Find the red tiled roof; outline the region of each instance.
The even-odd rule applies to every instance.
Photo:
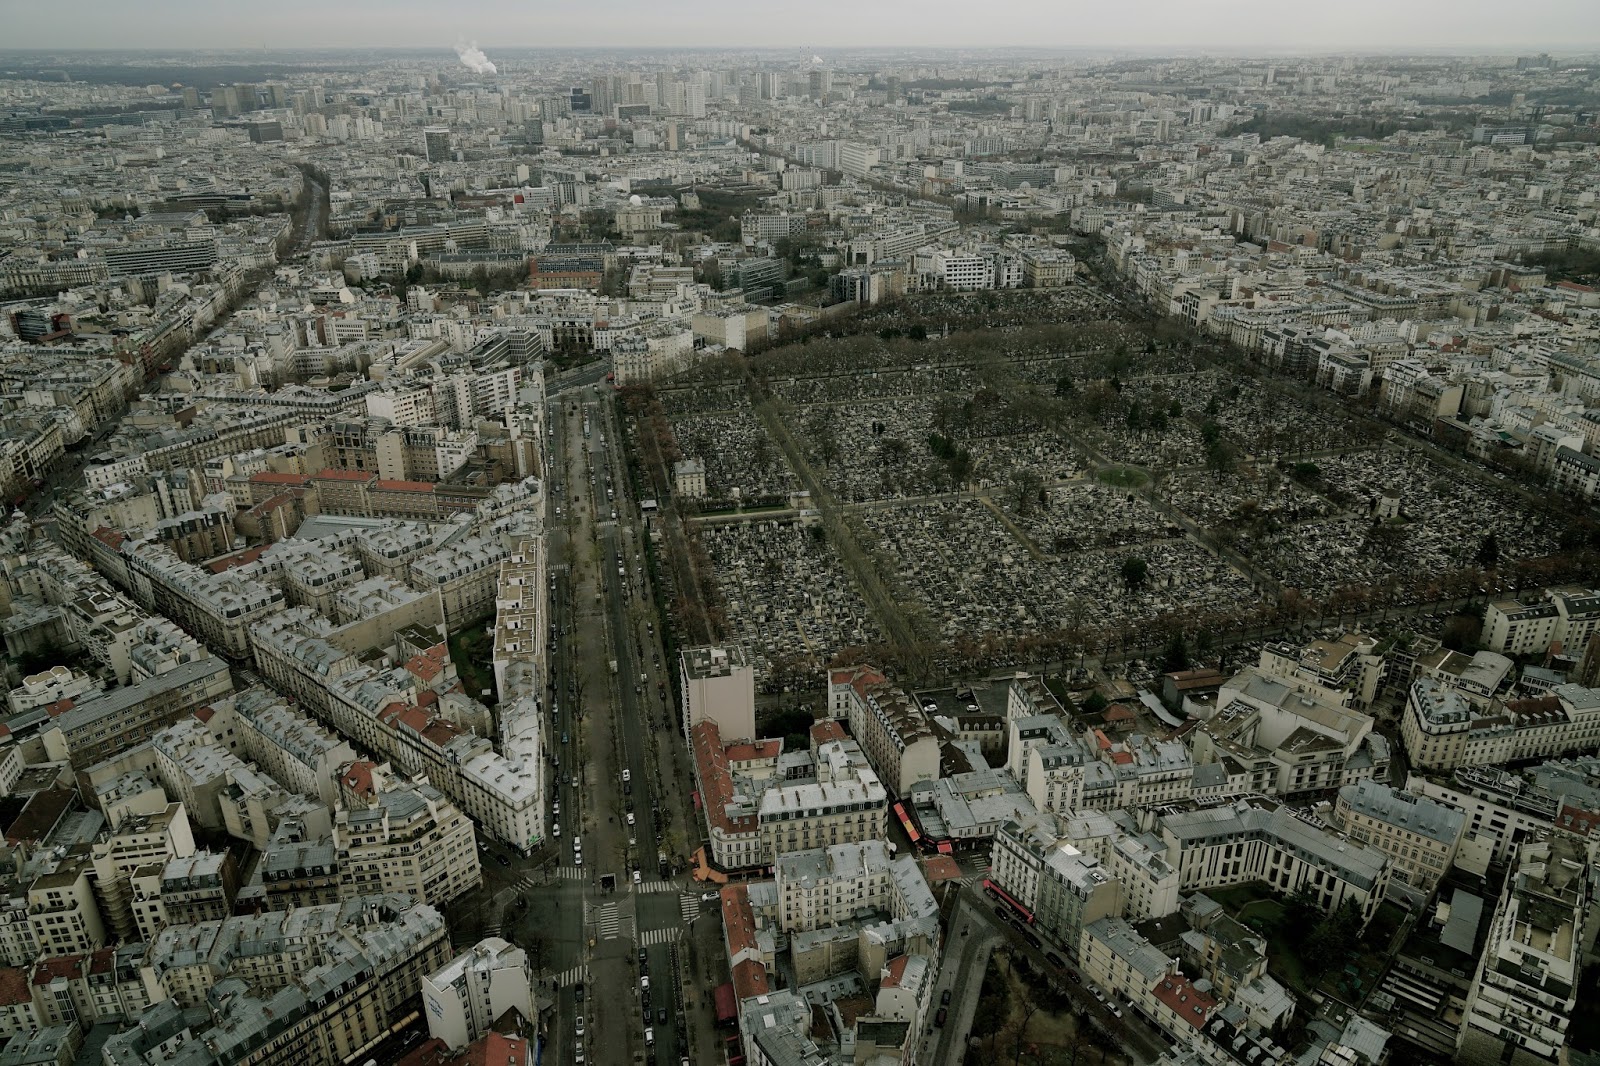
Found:
[[[71,980],[80,978],[84,972],[84,963],[87,958],[84,954],[40,959],[33,970],[32,983],[35,987],[47,985],[57,978],[65,978]]]
[[[736,995],[740,1001],[747,999],[768,994],[770,990],[767,973],[759,960],[747,960],[732,967],[732,977]]]
[[[834,741],[841,741],[847,738],[841,724],[836,720],[828,719],[815,723],[810,730],[811,743],[813,747]]]
[[[889,961],[885,968],[885,972],[881,982],[881,987],[890,988],[899,987],[909,960],[909,956],[901,955]]]
[[[442,665],[434,658],[419,654],[408,659],[405,665],[405,669],[424,682],[432,681],[442,671]]]
[[[327,468],[315,474],[313,480],[330,481],[357,481],[364,482],[373,478],[374,474],[369,471],[349,471]]]
[[[469,1044],[465,1053],[451,1066],[526,1066],[531,1061],[528,1052],[529,1045],[526,1039],[490,1031],[478,1040]]]
[[[739,884],[724,886],[720,893],[720,903],[722,908],[725,940],[731,957],[757,949],[753,912],[749,902],[747,885]]]
[[[922,866],[924,877],[931,885],[954,880],[958,880],[964,875],[958,863],[952,856],[944,855],[932,855],[923,860]]]
[[[249,483],[257,484],[301,485],[309,482],[309,478],[301,474],[271,471],[261,471],[249,476]]]
[[[398,480],[378,480],[375,484],[375,489],[387,491],[424,492],[431,493],[435,487],[434,483]]]
[[[126,540],[126,536],[120,531],[103,526],[96,529],[91,535],[113,549],[117,549]]]
[[[217,558],[205,564],[206,568],[214,574],[220,574],[230,569],[245,565],[258,559],[271,545],[261,544],[243,550],[239,552]]]
[[[31,1002],[31,994],[29,988],[28,972],[22,968],[9,967],[0,969],[0,1006],[12,1006]]]
[[[753,743],[739,743],[728,746],[724,751],[729,763],[741,763],[762,760],[776,759],[782,751],[782,740],[759,740]]]
[[[729,817],[726,809],[734,791],[726,755],[720,740],[720,730],[714,721],[706,720],[695,725],[691,732],[693,750],[707,822],[711,828],[725,833],[753,831],[756,827],[754,817],[734,819]]]
[[[193,716],[203,723],[209,723],[215,714],[215,709],[208,705],[197,708],[193,713]]]
[[[347,788],[355,792],[366,794],[374,793],[374,785],[372,772],[376,764],[369,760],[356,760],[344,767],[341,777],[342,784]]]
[[[1183,1021],[1197,1029],[1205,1027],[1210,1011],[1216,1007],[1216,1000],[1210,995],[1195,988],[1188,978],[1180,973],[1163,978],[1153,990],[1155,997],[1174,1011]]]
[[[1112,762],[1118,765],[1130,765],[1135,761],[1132,753],[1124,750],[1110,752],[1109,756]]]
[[[830,671],[830,684],[848,684],[864,697],[869,686],[886,682],[886,677],[874,667],[864,664],[859,664],[855,666],[835,669]]]

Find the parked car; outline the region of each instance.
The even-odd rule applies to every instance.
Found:
[[[951,1002],[952,994],[951,990],[946,989],[941,996],[941,1005],[947,1005]]]
[[[942,1027],[946,1022],[948,1015],[948,1009],[945,1007],[940,1007],[936,1013],[934,1023],[936,1027]]]

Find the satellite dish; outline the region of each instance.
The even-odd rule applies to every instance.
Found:
[[[642,205],[642,197],[637,194],[632,194],[629,198],[630,205],[637,206]]]

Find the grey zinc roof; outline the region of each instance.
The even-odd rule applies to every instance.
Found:
[[[1412,831],[1446,845],[1453,844],[1459,835],[1465,817],[1460,811],[1424,797],[1416,797],[1371,779],[1341,786],[1338,798],[1355,812],[1391,825]]]

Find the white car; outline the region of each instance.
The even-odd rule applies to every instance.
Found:
[[[581,1013],[576,1016],[575,1025],[575,1032],[577,1036],[583,1036],[585,1031],[585,1020]]]
[[[628,812],[626,816],[627,825],[631,826],[635,826],[635,814],[632,812]]]
[[[558,839],[561,835],[561,831],[559,821],[552,824],[552,836]]]
[[[575,834],[572,839],[572,847],[575,852],[581,850],[581,838]]]
[[[633,884],[638,885],[642,882],[641,872],[636,868],[632,873],[632,878]]]
[[[646,1027],[644,1031],[644,1039],[647,1047],[653,1047],[654,1041],[652,1028]]]
[[[583,860],[581,852],[579,853],[575,853],[574,858],[574,866],[582,867],[583,863]]]
[[[628,769],[623,769],[621,777],[624,784],[631,782],[631,771]]]
[[[560,815],[560,805],[559,801],[553,801],[551,810],[553,815]]]
[[[648,991],[650,987],[650,979],[648,975],[643,975],[640,979],[640,987],[641,991]]]

